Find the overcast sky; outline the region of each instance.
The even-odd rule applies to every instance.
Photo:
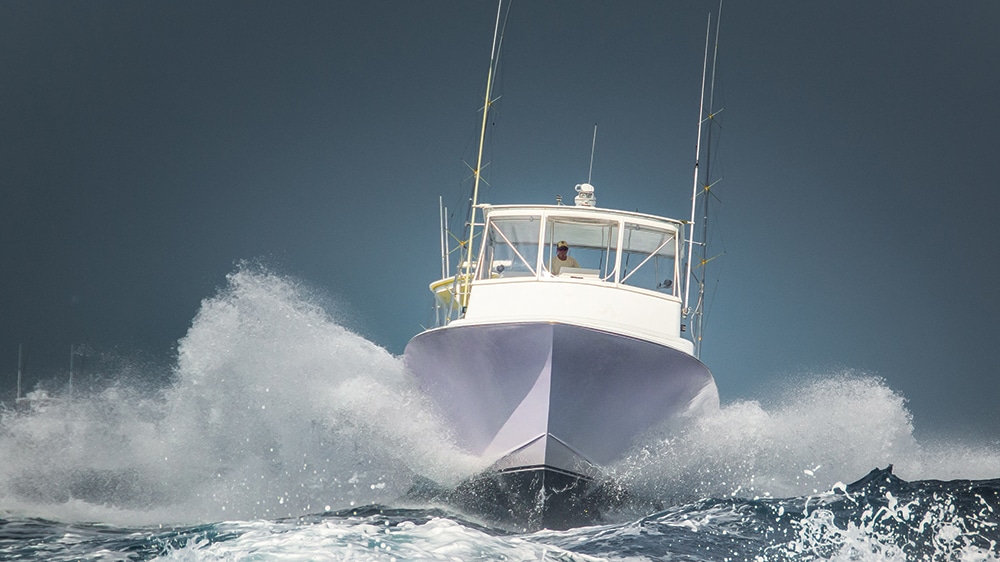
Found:
[[[12,394],[18,342],[30,343],[29,383],[66,369],[70,343],[86,343],[95,352],[146,357],[166,370],[202,299],[213,296],[240,260],[259,260],[328,296],[348,326],[397,355],[431,315],[427,284],[439,273],[437,196],[455,210],[467,196],[465,160],[472,159],[496,5],[492,2],[68,2],[0,1],[0,237],[4,259],[0,298],[0,391]],[[723,400],[764,399],[797,379],[852,370],[879,376],[908,399],[919,432],[994,441],[1000,432],[1000,365],[997,220],[1000,114],[1000,2],[984,0],[952,4],[923,2],[731,2],[724,7],[716,98],[722,126],[711,160],[719,178],[714,231],[721,256],[710,271],[713,294],[702,358],[715,373]],[[490,136],[487,202],[550,203],[587,177],[593,124],[600,123],[593,175],[599,205],[687,218],[706,17],[718,2],[525,1],[514,3],[503,46]]]

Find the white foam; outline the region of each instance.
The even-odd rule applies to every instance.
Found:
[[[421,523],[406,521],[388,526],[366,518],[327,520],[313,525],[267,522],[238,523],[219,525],[219,532],[233,531],[238,536],[230,540],[211,544],[206,541],[194,541],[157,559],[163,561],[226,561],[246,558],[314,561],[333,560],[375,560],[385,562],[400,560],[551,560],[594,562],[600,559],[517,537],[493,536],[447,519],[437,518]]]
[[[56,403],[30,415],[7,415],[3,421],[0,442],[0,508],[56,519],[165,523],[285,517],[396,499],[408,488],[415,473],[448,485],[476,471],[480,465],[451,446],[448,434],[398,358],[339,325],[306,289],[292,280],[259,269],[242,268],[229,276],[228,287],[204,302],[187,335],[180,341],[173,384],[159,393],[144,393],[121,383],[98,393]]]
[[[798,382],[768,405],[755,401],[740,401],[723,406],[718,412],[700,417],[682,427],[660,428],[659,432],[646,436],[626,458],[613,467],[617,477],[633,489],[655,497],[681,500],[702,497],[792,497],[827,490],[839,480],[850,481],[868,473],[872,469],[893,464],[895,474],[907,480],[968,478],[973,479],[995,478],[1000,464],[1000,451],[988,446],[976,447],[943,443],[918,443],[913,434],[912,419],[903,397],[889,388],[881,378],[846,371]]]
[[[903,501],[887,491],[881,501],[869,503],[871,498],[853,496],[841,487],[837,494],[822,494],[816,498],[817,506],[792,523],[794,531],[789,540],[769,547],[755,560],[816,559],[843,561],[872,561],[926,559],[931,560],[994,561],[1000,560],[996,551],[995,526],[992,506],[982,498],[979,505],[955,506],[957,499],[935,494],[934,501],[919,497]],[[858,516],[838,525],[834,512],[824,506],[824,497],[836,502],[844,501],[867,506]],[[923,540],[915,541],[911,538],[914,532],[923,536]]]

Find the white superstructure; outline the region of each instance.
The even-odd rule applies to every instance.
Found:
[[[677,221],[644,214],[602,209],[590,206],[528,205],[501,206],[483,206],[485,226],[479,259],[470,283],[456,283],[453,277],[431,284],[439,305],[450,312],[450,323],[456,325],[534,321],[567,323],[634,337],[691,353],[693,345],[681,336],[680,264],[677,259],[683,225]],[[566,241],[580,267],[552,273],[552,262],[556,259],[556,243]]]

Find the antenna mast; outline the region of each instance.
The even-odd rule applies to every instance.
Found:
[[[446,235],[447,230],[445,220],[445,209],[443,205],[443,197],[439,195],[439,212],[440,244],[441,256],[442,278],[448,277],[447,255],[448,255]]]
[[[589,184],[591,183],[593,164],[596,145],[596,137],[598,124],[595,122],[593,136],[591,157],[590,160],[590,167],[588,173],[588,178],[587,183]]]

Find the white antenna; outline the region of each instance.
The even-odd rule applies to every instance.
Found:
[[[592,183],[592,173],[594,157],[596,142],[597,128],[598,124],[595,122],[593,135],[592,148],[590,162],[590,166],[588,174],[588,178],[587,183],[590,184]]]
[[[446,237],[450,234],[449,228],[448,217],[448,208],[444,206],[444,220],[443,225],[444,233]],[[451,270],[450,267],[450,252],[446,252],[445,257],[445,276],[447,276],[447,272]]]
[[[439,194],[439,212],[440,234],[441,263],[442,269],[442,278],[447,277],[449,268],[447,266],[447,252],[446,237],[445,214],[445,210],[443,204],[443,198]]]

